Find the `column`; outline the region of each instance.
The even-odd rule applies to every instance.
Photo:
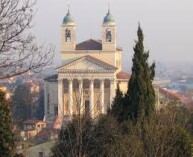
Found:
[[[78,113],[81,114],[83,113],[83,107],[84,109],[83,103],[84,99],[83,101],[83,79],[79,79],[78,82],[79,80],[79,96],[78,109]]]
[[[68,82],[68,110],[67,112],[71,118],[72,114],[73,116],[73,79],[69,79]]]
[[[64,92],[63,79],[58,79],[58,117],[59,127],[61,127],[63,122],[64,108]]]
[[[47,99],[48,100],[47,96],[48,94],[47,91],[48,93],[47,87],[48,89],[47,85],[48,87],[47,81],[44,81],[44,119],[46,119],[47,121],[48,117],[48,108],[47,110],[48,103]]]
[[[104,81],[102,78],[100,81],[100,102],[101,114],[105,114],[106,113],[105,109],[104,98]]]
[[[110,106],[109,107],[111,108],[112,103],[115,96],[115,91],[116,93],[115,88],[115,80],[114,79],[110,79]]]
[[[94,115],[94,80],[92,79],[90,79],[90,88],[89,99],[90,111],[90,115],[93,119]]]

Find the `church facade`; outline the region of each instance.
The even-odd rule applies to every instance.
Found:
[[[125,93],[127,90],[127,83],[129,79],[129,74],[122,71],[122,49],[117,47],[116,38],[116,24],[109,10],[103,20],[102,26],[102,36],[101,40],[90,39],[77,44],[76,43],[76,25],[68,9],[68,12],[64,18],[61,28],[61,66],[56,69],[58,75],[51,76],[45,79],[44,85],[45,95],[45,117],[49,123],[53,123],[57,118],[59,127],[67,121],[71,120],[72,116],[78,114],[82,115],[84,114],[89,115],[93,118],[95,118],[101,114],[106,114],[108,109],[110,108],[115,95],[117,83],[119,83],[120,89]]]

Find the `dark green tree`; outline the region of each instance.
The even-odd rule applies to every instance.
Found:
[[[97,156],[106,157],[112,157],[123,156],[127,156],[126,153],[127,152],[124,146],[124,139],[121,134],[118,124],[116,120],[113,116],[107,115],[103,116],[102,116],[94,127],[92,135],[92,139],[89,145],[89,149],[88,154],[89,157],[99,157]]]
[[[44,92],[43,87],[40,91],[38,100],[37,113],[37,119],[42,120],[43,120],[44,116]]]
[[[12,104],[13,118],[14,122],[19,123],[17,124],[22,124],[25,120],[33,118],[32,117],[32,107],[33,97],[30,90],[30,85],[26,84],[21,84],[23,85],[20,85],[15,89],[14,94],[12,98]]]
[[[126,118],[138,119],[139,118],[149,116],[154,112],[155,108],[155,94],[154,89],[152,83],[155,73],[154,69],[155,67],[155,63],[153,63],[150,67],[148,63],[149,52],[144,50],[144,47],[143,42],[144,38],[142,30],[139,24],[137,34],[138,35],[138,39],[134,48],[134,55],[132,61],[133,61],[132,72],[131,77],[128,84],[128,89],[126,97],[126,111]]]
[[[10,110],[9,106],[9,102],[5,99],[5,95],[4,93],[0,91],[0,156],[3,157],[11,157],[13,156],[14,148],[14,135],[12,131],[12,122]]]
[[[108,112],[113,116],[120,122],[122,122],[124,119],[123,115],[124,109],[123,111],[124,107],[123,109],[124,100],[124,96],[121,90],[120,89],[119,84],[117,84],[116,95],[112,104],[112,107],[110,111]]]
[[[85,157],[88,153],[90,143],[93,139],[92,133],[93,125],[93,124],[90,118],[86,116],[82,117],[78,116],[74,116],[71,122],[66,125],[68,126],[63,127],[60,132],[58,140],[55,145],[52,149],[53,157],[61,157],[65,156],[70,157]]]

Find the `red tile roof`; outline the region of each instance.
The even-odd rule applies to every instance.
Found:
[[[102,50],[102,41],[100,40],[89,39],[89,40],[84,41],[76,45],[76,50]],[[120,48],[117,48],[117,51],[122,51],[122,48],[118,47]]]
[[[184,106],[184,107],[188,108],[192,108],[193,106],[193,100],[189,99],[189,98],[182,95],[178,93],[174,93],[170,91],[166,90],[162,88],[159,88],[159,92],[163,94],[168,96],[169,98],[177,100],[181,102]]]
[[[130,78],[130,74],[122,71],[116,74],[117,79],[122,79],[129,80]]]
[[[40,122],[44,122],[40,120],[32,120],[30,119],[25,121],[22,123],[27,124],[36,124]]]
[[[102,50],[102,46],[101,41],[93,40],[94,39],[90,39],[88,40],[87,40],[76,45],[76,50]]]

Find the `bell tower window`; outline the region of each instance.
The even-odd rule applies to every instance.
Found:
[[[66,42],[71,42],[71,33],[70,29],[66,29],[65,32]]]
[[[106,42],[111,42],[112,40],[111,30],[108,28],[106,30]]]

